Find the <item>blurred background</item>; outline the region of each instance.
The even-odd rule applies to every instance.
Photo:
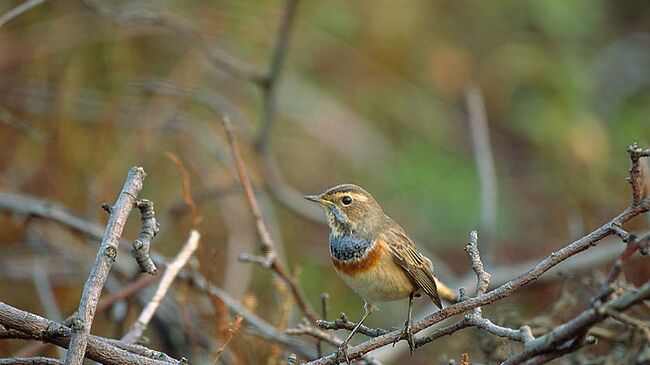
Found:
[[[189,172],[203,237],[199,258],[202,273],[277,328],[292,327],[301,318],[286,290],[269,271],[237,260],[238,254],[260,252],[253,218],[240,187],[220,118],[228,114],[237,130],[245,160],[283,260],[297,272],[309,300],[319,309],[321,292],[330,293],[330,320],[343,311],[354,321],[362,314],[362,301],[337,278],[328,258],[326,225],[319,209],[301,198],[347,181],[365,187],[436,263],[442,280],[454,286],[475,284],[463,280],[472,270],[463,250],[469,231],[476,228],[489,267],[499,270],[536,260],[607,222],[630,203],[627,146],[635,141],[647,149],[650,139],[650,3],[643,1],[340,1],[301,1],[295,10],[286,51],[276,52],[277,34],[286,8],[285,1],[223,1],[173,0],[103,1],[49,0],[0,25],[0,191],[54,202],[89,222],[104,224],[107,217],[100,204],[115,201],[130,166],[143,166],[148,174],[141,196],[154,201],[162,228],[153,249],[171,258],[185,240],[193,222],[182,196],[182,175],[165,153],[177,155]],[[63,319],[74,311],[96,249],[87,237],[58,224],[3,208],[0,214],[0,301],[47,316],[35,283],[46,276]],[[518,326],[545,313],[550,327],[586,305],[591,290],[587,284],[605,274],[623,245],[615,240],[603,243],[612,253],[578,269],[561,269],[485,310],[494,321]],[[401,358],[417,365],[467,352],[476,361],[488,363],[513,350],[513,345],[469,329],[421,349],[411,359],[401,346],[386,358],[389,364]],[[242,329],[222,361],[233,363],[281,363],[287,357],[279,347]],[[202,331],[217,337],[228,326],[206,298],[179,284],[176,295],[184,314],[200,322]],[[140,310],[136,299],[98,315],[92,333],[119,338]],[[168,332],[183,330],[155,326],[146,331],[154,348],[198,360],[211,357],[211,350],[172,341]],[[367,324],[386,327],[403,325],[407,301],[388,303]],[[650,270],[637,258],[625,270],[627,281],[647,282]],[[281,63],[270,93],[253,75],[267,71],[278,53]],[[24,341],[2,341],[0,356],[11,356],[30,344]],[[137,276],[133,272],[112,277],[106,291],[113,292]],[[123,237],[133,240],[140,224],[133,215]],[[418,301],[418,318],[434,310],[427,300]],[[5,14],[23,1],[0,1],[0,14]],[[641,216],[627,229],[648,230],[648,220]],[[553,306],[568,295],[573,303],[565,312]],[[135,271],[135,264],[123,253],[117,261]]]

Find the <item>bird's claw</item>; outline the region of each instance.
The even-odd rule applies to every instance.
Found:
[[[350,360],[348,356],[348,343],[349,342],[345,341],[339,345],[337,353],[337,358],[343,358],[347,364],[350,364]]]
[[[404,328],[403,332],[403,336],[404,338],[408,343],[411,355],[415,350],[415,346],[414,335],[412,329],[412,321],[407,321]],[[394,348],[395,344],[401,340],[402,336],[401,336],[393,342],[393,346]]]

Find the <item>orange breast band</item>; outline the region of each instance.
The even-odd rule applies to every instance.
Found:
[[[342,261],[332,257],[332,262],[336,269],[348,275],[353,276],[371,269],[379,264],[385,249],[383,244],[376,242],[378,243],[361,258]]]

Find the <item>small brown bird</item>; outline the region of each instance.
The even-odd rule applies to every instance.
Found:
[[[386,215],[371,194],[362,188],[352,184],[343,184],[331,188],[319,195],[308,195],[304,198],[318,203],[324,207],[330,229],[329,246],[332,261],[337,273],[346,284],[364,300],[364,315],[340,347],[346,357],[347,343],[369,315],[378,309],[376,301],[392,301],[409,297],[409,302],[407,317],[404,333],[412,353],[414,345],[411,323],[412,306],[415,293],[420,289],[429,296],[437,307],[442,308],[432,264],[430,260],[418,252],[415,245],[405,232],[396,222]]]

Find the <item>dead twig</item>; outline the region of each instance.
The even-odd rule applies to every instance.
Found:
[[[63,361],[57,359],[42,357],[16,357],[10,358],[0,359],[0,365],[63,365]]]
[[[190,177],[189,173],[187,169],[180,158],[176,155],[167,151],[165,155],[179,170],[181,174],[182,180],[182,193],[185,204],[189,207],[191,216],[192,228],[197,229],[201,219],[198,215],[198,209],[196,204],[192,196],[191,188]]]
[[[116,340],[112,340],[92,335],[89,335],[85,355],[90,359],[109,365],[129,364],[148,365],[163,365],[179,364],[183,362],[174,359],[163,353],[140,346],[128,344]],[[0,324],[6,328],[19,331],[33,339],[54,344],[68,349],[74,331],[70,328],[31,313],[23,311],[0,302]]]
[[[177,274],[187,262],[194,252],[198,247],[200,238],[200,234],[197,230],[192,230],[186,243],[181,249],[175,259],[167,265],[165,272],[155,293],[151,300],[141,313],[136,321],[127,333],[122,337],[122,341],[130,343],[136,342],[142,335],[148,324],[153,317],[161,301],[166,294]]]
[[[124,225],[135,203],[136,197],[142,188],[144,179],[146,175],[142,167],[133,167],[129,172],[126,182],[116,202],[112,207],[108,223],[94,264],[84,287],[76,317],[72,322],[72,333],[68,352],[65,361],[66,365],[81,365],[83,360],[95,312],[101,292],[111,267],[117,256],[117,250]]]
[[[326,330],[338,330],[343,329],[351,331],[355,328],[356,324],[355,322],[349,321],[345,313],[341,313],[339,317],[335,321],[331,321],[321,320],[316,321],[316,325],[321,329]],[[390,332],[390,330],[383,329],[379,328],[371,328],[364,325],[361,325],[357,331],[367,336],[371,337],[375,337],[383,335]]]
[[[299,286],[296,278],[292,276],[278,258],[274,248],[274,242],[270,234],[256,198],[241,155],[237,138],[235,134],[233,126],[228,117],[223,117],[222,121],[227,134],[236,168],[251,210],[256,221],[256,225],[261,241],[261,249],[264,256],[258,257],[244,254],[240,255],[240,260],[248,262],[252,262],[260,264],[264,267],[269,268],[281,279],[289,286],[296,301],[304,314],[311,322],[315,322],[319,318]]]
[[[630,156],[632,163],[630,170],[630,176],[628,180],[632,188],[633,200],[633,205],[641,204],[643,197],[644,190],[643,188],[644,180],[643,171],[640,160],[641,158],[650,156],[650,149],[642,149],[635,143],[628,147],[628,152]]]
[[[537,356],[548,352],[557,351],[561,351],[563,347],[570,346],[580,342],[587,329],[607,318],[612,311],[620,312],[624,311],[634,305],[650,298],[650,282],[647,282],[641,287],[617,298],[595,307],[587,309],[574,318],[542,336],[528,342],[524,346],[524,350],[512,356],[505,361],[502,365],[509,365],[520,364],[526,360],[533,359]]]
[[[243,319],[243,315],[238,315],[233,323],[231,323],[228,332],[228,336],[221,347],[220,347],[216,353],[215,358],[212,364],[216,365],[222,354],[225,349],[233,339],[236,335],[241,327],[241,324]]]

